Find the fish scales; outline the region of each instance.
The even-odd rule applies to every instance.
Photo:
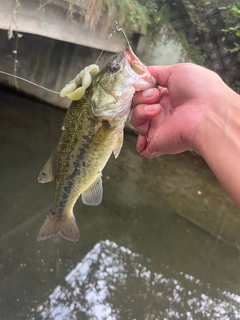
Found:
[[[101,172],[112,152],[111,146],[114,142],[116,133],[113,126],[110,125],[108,121],[101,120],[93,114],[90,107],[85,108],[89,101],[85,96],[79,101],[73,102],[69,110],[69,115],[64,123],[65,130],[62,131],[58,146],[55,151],[54,164],[54,171],[56,174],[55,178],[56,182],[55,196],[52,208],[55,213],[65,210],[71,212],[72,205],[83,191],[88,188]],[[78,131],[78,136],[75,135]]]
[[[37,240],[43,240],[58,235],[70,241],[77,241],[79,237],[79,231],[73,213],[73,207],[80,195],[84,204],[91,205],[97,205],[101,202],[103,193],[102,184],[102,171],[112,153],[117,157],[121,149],[123,141],[123,129],[130,112],[132,98],[135,91],[142,90],[155,86],[155,81],[141,62],[134,54],[129,47],[125,52],[121,53],[93,78],[90,86],[79,100],[73,101],[65,116],[58,144],[39,175],[39,182],[46,183],[55,180],[55,188],[54,199],[48,215],[38,234]]]

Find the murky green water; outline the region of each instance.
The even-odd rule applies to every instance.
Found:
[[[135,137],[126,135],[123,149],[118,159],[111,158],[104,172],[104,199],[99,207],[90,207],[83,205],[79,200],[74,209],[76,219],[80,229],[80,240],[73,244],[57,238],[38,243],[35,239],[51,204],[54,185],[51,183],[43,185],[37,182],[38,174],[51,152],[58,138],[60,126],[64,115],[63,111],[12,94],[2,89],[0,93],[0,140],[1,146],[0,169],[1,174],[0,191],[0,319],[78,319],[107,320],[204,319],[240,319],[240,265],[239,252],[183,219],[176,214],[173,197],[171,202],[166,195],[169,188],[174,188],[175,195],[181,188],[182,181],[176,178],[173,168],[179,168],[179,163],[184,163],[191,172],[200,170],[207,180],[216,182],[207,167],[183,155],[149,160],[140,157],[135,151]]]

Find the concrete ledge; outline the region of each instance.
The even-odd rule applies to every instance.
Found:
[[[0,56],[1,66],[0,70],[13,74],[16,66],[16,75],[26,79],[47,88],[58,92],[86,66],[95,62],[100,54],[100,50],[61,41],[31,34],[23,33],[23,37],[19,39],[16,47],[16,37],[8,40],[6,30],[0,30]],[[15,79],[11,77],[0,74],[0,83],[16,88],[16,84],[21,91],[46,102],[67,109],[71,102],[68,98],[62,98],[57,94],[52,93],[20,80],[15,81]],[[114,54],[105,51],[99,62],[101,68]]]
[[[8,30],[10,28],[16,31],[29,33],[54,39],[85,46],[98,49],[105,50],[112,52],[120,52],[125,49],[126,43],[123,37],[119,34],[111,38],[111,40],[107,45],[106,41],[109,35],[109,29],[104,34],[102,26],[105,22],[101,20],[101,24],[96,26],[96,31],[87,30],[84,26],[83,19],[81,15],[81,10],[86,5],[84,1],[79,1],[75,7],[79,10],[74,10],[73,14],[69,19],[69,1],[57,0],[52,0],[41,6],[39,0],[21,0],[15,9],[15,4],[16,0],[4,1],[1,5],[0,16],[0,29]]]

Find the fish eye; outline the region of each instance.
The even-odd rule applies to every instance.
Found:
[[[113,73],[115,73],[120,70],[120,64],[115,61],[113,61],[109,66],[109,71]]]

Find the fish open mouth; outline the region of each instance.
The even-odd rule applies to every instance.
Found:
[[[125,50],[124,55],[132,69],[138,77],[138,82],[137,80],[138,85],[135,84],[134,87],[136,91],[143,90],[153,87],[157,85],[156,79],[150,74],[147,68],[139,59],[134,53],[131,47],[129,47]]]
[[[128,59],[129,62],[132,68],[138,75],[142,75],[147,71],[147,67],[143,64],[133,52],[131,47],[128,47],[125,52],[125,58]]]

